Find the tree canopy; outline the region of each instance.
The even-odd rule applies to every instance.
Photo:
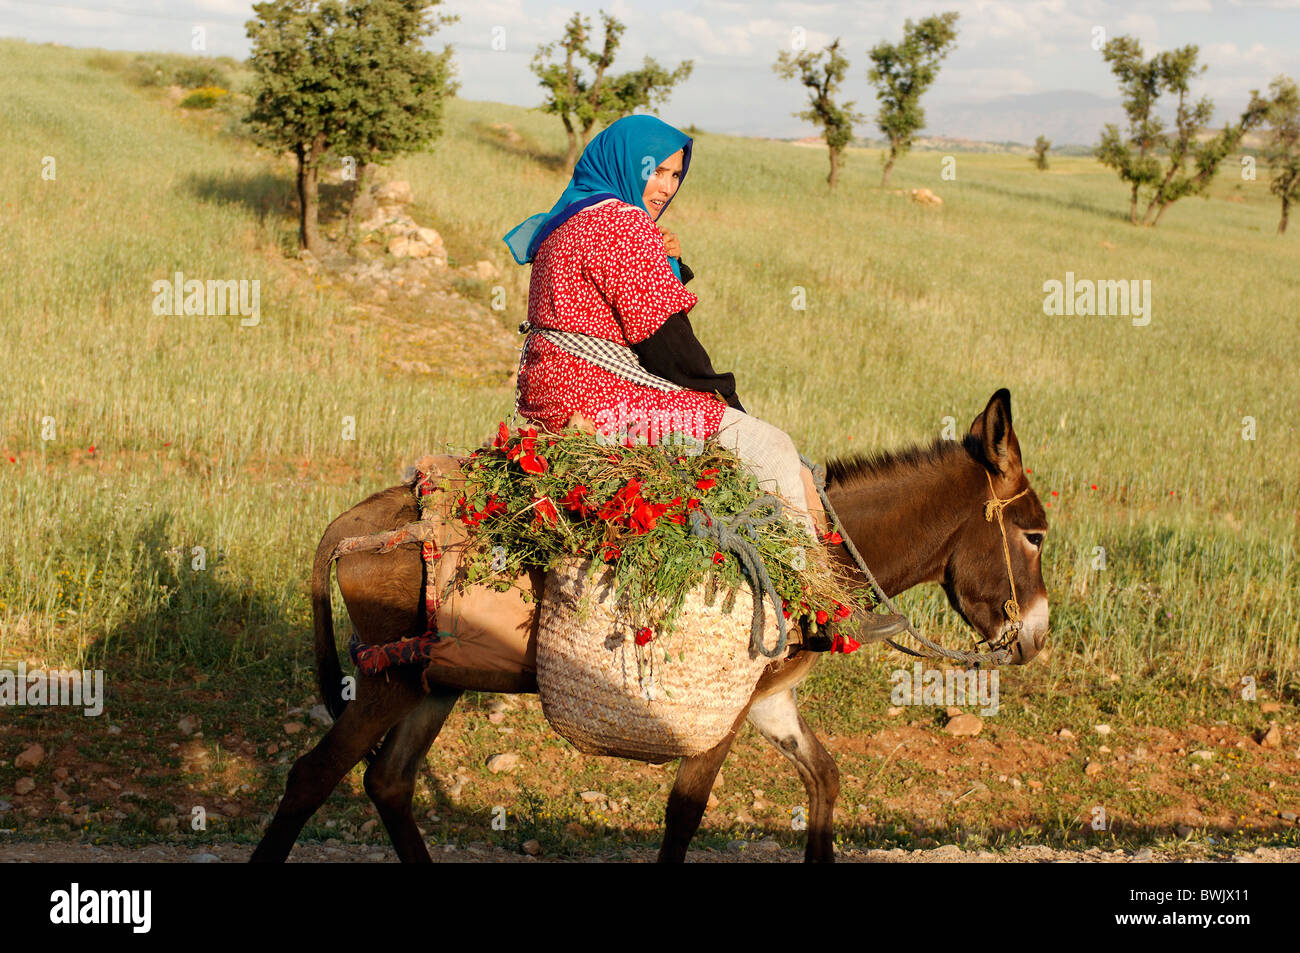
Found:
[[[293,152],[297,160],[301,247],[316,252],[320,243],[317,219],[317,187],[319,168],[326,155],[352,156],[360,169],[427,146],[440,132],[443,99],[455,92],[450,47],[436,53],[423,48],[423,41],[455,18],[433,12],[442,0],[266,0],[253,6],[255,17],[245,25],[253,47],[249,62],[255,74],[252,105],[246,119],[256,142],[270,150]]]
[[[568,147],[564,162],[566,173],[572,171],[596,124],[606,125],[641,108],[652,112],[668,99],[676,85],[689,77],[693,68],[692,60],[685,60],[670,71],[648,56],[640,69],[616,75],[609,75],[626,25],[602,10],[600,14],[604,30],[604,40],[599,48],[592,46],[591,21],[576,12],[566,24],[562,40],[540,45],[530,66],[548,95],[541,110],[560,116],[568,138]],[[584,67],[592,72],[588,77]]]
[[[955,48],[957,12],[951,11],[914,22],[909,18],[905,23],[903,40],[897,44],[879,42],[868,52],[873,65],[868,74],[869,81],[876,86],[879,105],[875,121],[890,143],[885,159],[882,182],[884,188],[897,159],[910,150],[914,134],[925,126],[925,118],[920,99],[936,79],[940,62]]]
[[[832,190],[837,182],[843,149],[853,140],[853,124],[866,118],[854,110],[855,103],[836,104],[835,100],[849,64],[839,51],[838,38],[821,51],[781,51],[773,68],[783,79],[798,79],[808,89],[809,109],[794,115],[822,127],[824,138],[828,145],[830,168],[827,181]]]

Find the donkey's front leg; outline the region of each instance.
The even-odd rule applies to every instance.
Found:
[[[749,719],[758,731],[795,765],[807,791],[810,811],[808,823],[805,859],[809,862],[833,862],[833,812],[839,789],[839,773],[835,762],[797,711],[793,689],[773,694],[754,703],[749,710]]]
[[[740,714],[727,735],[711,749],[699,755],[682,759],[679,763],[676,779],[666,807],[664,839],[657,859],[659,863],[684,862],[690,841],[697,831],[716,777],[731,748],[737,733],[747,714],[747,710]]]

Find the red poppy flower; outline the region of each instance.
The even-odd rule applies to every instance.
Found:
[[[601,554],[603,561],[607,563],[611,562],[621,557],[622,553],[621,548],[613,544],[607,543],[602,545]]]
[[[488,498],[487,503],[482,513],[482,517],[489,517],[499,512],[506,512],[508,508],[507,504],[501,500],[494,494],[490,494]]]
[[[485,514],[476,510],[472,507],[468,507],[465,513],[461,516],[461,520],[466,526],[476,527],[481,523]]]
[[[652,630],[648,627],[643,627],[638,629],[635,635],[635,644],[638,646],[644,646],[653,640],[653,635]]]
[[[642,485],[640,481],[634,478],[629,480],[623,488],[616,492],[614,496],[601,507],[597,514],[601,520],[612,521],[622,517],[630,512],[635,506],[639,500],[639,495]]]
[[[578,513],[582,516],[586,516],[592,510],[586,503],[589,488],[579,483],[571,489],[561,502],[565,508]]]
[[[534,524],[555,526],[558,521],[558,513],[552,501],[547,497],[533,497],[536,502],[535,509]]]
[[[505,422],[500,422],[498,432],[492,444],[492,449],[503,449],[507,446],[510,437],[510,433]]]
[[[835,605],[835,612],[834,616],[837,621],[841,621],[847,618],[851,615],[853,610],[848,606],[837,602]]]
[[[782,606],[782,612],[784,617],[788,619],[791,616],[788,603],[783,601]]]
[[[850,654],[860,648],[861,644],[856,640],[850,636],[836,634],[832,641],[831,653]]]
[[[725,556],[722,552],[715,551],[712,558],[713,565],[722,565],[725,561]]]
[[[828,613],[824,610],[818,609],[815,614],[815,618],[818,625],[824,625],[828,622],[830,617]]]
[[[638,499],[628,515],[629,525],[636,535],[642,535],[654,529],[658,518],[662,514],[663,508],[657,505],[649,503],[643,499]]]
[[[689,512],[700,508],[702,504],[701,500],[694,498],[687,499],[686,510]]]
[[[843,538],[839,532],[833,530],[823,535],[823,539],[826,543],[834,545],[842,544]]]
[[[703,492],[705,492],[717,485],[717,481],[713,479],[701,479],[696,481],[696,487]]]
[[[527,452],[524,456],[520,457],[519,462],[521,468],[525,473],[536,474],[541,474],[547,472],[548,468],[547,460],[531,452]]]

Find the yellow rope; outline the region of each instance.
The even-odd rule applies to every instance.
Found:
[[[993,486],[990,474],[985,470],[992,498],[986,502],[984,512],[986,521],[991,522],[996,518],[1002,539],[1002,546],[1011,589],[1011,599],[1004,603],[1004,612],[1012,625],[1018,628],[1021,622],[1021,616],[1016,593],[1013,573],[1003,518],[1003,511],[1010,504],[1029,492],[1029,486],[1009,499],[999,499]]]

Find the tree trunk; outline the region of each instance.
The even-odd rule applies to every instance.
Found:
[[[896,159],[896,149],[891,145],[889,155],[885,163],[883,173],[881,186],[882,190],[886,188],[888,180],[894,166]]]
[[[1154,218],[1150,223],[1150,227],[1156,227],[1158,224],[1165,211],[1172,203],[1165,203],[1158,206],[1158,209]]]
[[[571,175],[579,155],[578,137],[568,114],[564,112],[561,116],[565,128],[568,140],[568,146],[564,161],[564,170],[566,174]]]
[[[318,256],[321,250],[318,223],[318,163],[325,144],[325,133],[318,133],[310,145],[299,144],[295,149],[298,160],[297,189],[300,206],[300,247]]]
[[[1139,186],[1135,183],[1131,191],[1130,212],[1130,223],[1134,225],[1138,225],[1137,210]]]
[[[833,147],[828,147],[830,167],[828,178],[828,185],[829,189],[833,190],[837,184],[840,164],[840,150]]]
[[[1285,234],[1288,222],[1289,212],[1289,199],[1285,194],[1282,198],[1282,205],[1281,216],[1277,230],[1278,235]]]

